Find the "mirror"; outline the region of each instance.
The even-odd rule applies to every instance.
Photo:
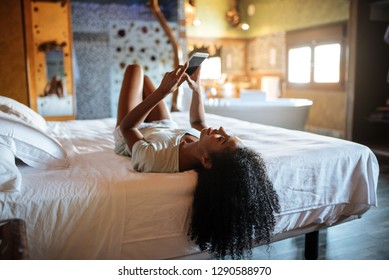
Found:
[[[61,78],[62,79],[64,79],[64,70],[63,51],[61,50],[52,50],[48,52],[47,52],[45,56],[46,62],[47,75],[47,79],[50,80],[53,76],[57,76]]]
[[[56,116],[71,115],[73,108],[71,95],[67,95],[66,86],[66,76],[64,66],[64,54],[63,49],[66,45],[66,43],[59,44],[53,41],[43,43],[38,47],[39,51],[44,52],[45,58],[46,82],[43,92],[38,98],[38,112],[44,116]]]
[[[64,87],[63,89],[64,81],[64,73],[63,54],[62,50],[50,50],[45,55],[46,65],[47,77],[47,81],[48,81],[44,90],[44,96],[48,96],[54,94],[60,97],[64,97]]]

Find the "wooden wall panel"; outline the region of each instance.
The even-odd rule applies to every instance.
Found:
[[[22,4],[21,0],[2,0],[0,7],[0,90],[0,95],[10,97],[24,104],[29,105],[25,57],[23,24],[22,9]]]

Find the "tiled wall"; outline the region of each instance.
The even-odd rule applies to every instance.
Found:
[[[72,1],[72,22],[75,58],[75,70],[77,106],[77,119],[92,119],[116,116],[118,96],[126,64],[139,63],[144,67],[145,71],[155,83],[159,82],[163,73],[172,69],[174,56],[173,49],[164,31],[149,8],[145,4],[138,1],[128,1],[128,5],[85,3]],[[179,29],[179,1],[164,1],[164,7],[160,6],[162,11],[169,11],[168,15],[164,13],[168,20],[170,26],[177,36],[182,33]]]
[[[256,72],[261,73],[272,73],[276,72],[281,73],[285,70],[285,31],[276,33],[260,36],[253,39],[249,42],[248,46],[247,63],[248,71]]]
[[[110,23],[109,36],[109,58],[111,62],[110,69],[110,86],[111,100],[111,115],[116,116],[117,105],[122,79],[126,65],[136,63],[142,65],[144,69],[144,73],[149,76],[156,86],[161,82],[162,74],[173,69],[174,53],[172,47],[166,34],[158,22],[152,21],[145,21],[135,20],[133,21],[113,21]],[[173,32],[177,34],[176,24],[169,24]]]

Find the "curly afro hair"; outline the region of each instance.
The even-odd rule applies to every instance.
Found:
[[[240,147],[235,152],[227,151],[211,155],[212,168],[198,170],[198,182],[193,201],[191,222],[189,228],[188,234],[201,250],[208,250],[216,259],[225,259],[227,255],[234,259],[250,258],[252,254],[252,248],[255,244],[264,243],[269,244],[275,224],[274,212],[279,212],[280,207],[278,197],[268,176],[264,162],[260,155],[246,147]]]

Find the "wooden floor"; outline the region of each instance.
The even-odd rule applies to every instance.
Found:
[[[327,229],[320,231],[319,238],[319,259],[346,260],[389,260],[389,173],[387,169],[381,171],[378,184],[378,208],[372,208],[360,219],[355,220]],[[304,259],[304,236],[298,236],[300,237],[292,238],[274,243],[268,248],[264,246],[256,248],[253,252],[253,259],[288,260],[297,260]]]

